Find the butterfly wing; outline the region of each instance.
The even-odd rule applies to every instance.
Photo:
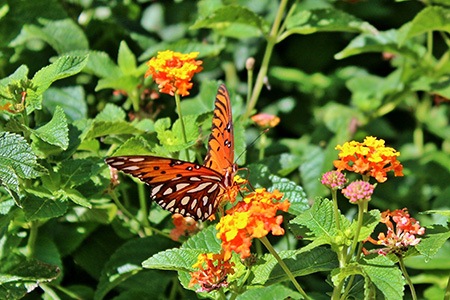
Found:
[[[173,213],[178,213],[184,216],[189,216],[199,220],[206,220],[216,211],[218,203],[217,199],[223,191],[222,184],[223,176],[219,173],[204,166],[184,161],[174,159],[151,156],[119,156],[107,158],[106,161],[110,166],[140,179],[151,187],[151,199],[155,201],[163,208]]]
[[[234,162],[234,139],[231,107],[229,94],[224,84],[219,87],[216,97],[211,132],[208,143],[208,150],[207,155],[204,161],[204,166],[214,170],[222,174],[232,166]]]

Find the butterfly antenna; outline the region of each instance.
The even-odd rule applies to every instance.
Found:
[[[245,148],[248,148],[252,146],[256,143],[257,139],[258,141],[262,135],[267,133],[268,132],[270,128],[268,128],[264,129],[250,144]],[[238,161],[241,156],[247,151],[245,150],[243,151],[239,154],[235,160],[236,161]]]

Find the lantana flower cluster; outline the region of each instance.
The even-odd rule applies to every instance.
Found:
[[[265,237],[270,231],[274,235],[284,235],[284,229],[280,226],[283,221],[283,215],[277,215],[278,210],[286,212],[291,204],[287,200],[280,202],[283,196],[279,191],[269,192],[264,189],[256,189],[255,192],[248,195],[234,207],[227,211],[226,215],[222,217],[216,227],[218,231],[217,237],[222,241],[222,247],[225,252],[225,258],[230,258],[233,251],[239,254],[242,260],[250,256],[250,248],[253,238],[260,238]]]
[[[217,254],[211,253],[200,254],[197,261],[192,267],[198,270],[191,273],[191,279],[189,284],[190,288],[196,285],[201,285],[197,292],[208,292],[224,287],[228,286],[227,279],[228,275],[234,274],[234,263],[229,261],[229,259],[225,259],[223,252]]]
[[[420,242],[421,238],[417,237],[425,234],[425,228],[420,226],[419,221],[418,221],[410,216],[406,208],[405,208],[392,211],[388,210],[382,213],[380,222],[385,224],[387,228],[386,234],[383,232],[379,233],[377,241],[371,237],[367,238],[366,241],[379,246],[385,246],[377,251],[380,255],[386,255],[390,253],[399,254],[403,253],[411,246],[415,246]]]
[[[403,167],[397,159],[400,153],[393,148],[385,146],[385,141],[368,135],[363,142],[352,141],[344,143],[342,146],[339,145],[335,148],[340,151],[339,155],[339,160],[334,160],[334,165],[338,171],[347,170],[366,176],[370,176],[374,178],[379,182],[384,182],[388,179],[386,173],[393,170],[395,176],[403,176]]]
[[[168,50],[159,52],[157,56],[152,58],[147,63],[148,69],[144,77],[152,76],[153,80],[158,84],[159,92],[173,95],[177,94],[183,96],[189,95],[189,91],[193,85],[191,81],[192,77],[203,69],[201,66],[202,61],[194,59],[199,55],[199,52],[193,52],[186,54],[185,54]]]

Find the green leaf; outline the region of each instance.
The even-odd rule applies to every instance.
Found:
[[[69,131],[66,117],[64,112],[61,107],[57,106],[53,116],[51,120],[46,124],[42,126],[37,129],[32,131],[34,135],[43,141],[51,145],[57,146],[64,150],[66,150],[69,144],[68,130]]]
[[[404,285],[405,283],[400,270],[394,264],[394,263],[384,256],[378,256],[372,259],[363,259],[363,264],[362,262],[361,267],[370,279],[373,284],[382,292],[386,299],[402,299],[403,297]]]
[[[75,223],[82,223],[87,222],[103,224],[109,224],[113,221],[116,216],[118,210],[116,205],[111,203],[102,204],[93,206],[89,204],[91,208],[87,208],[87,206],[74,206],[65,214],[64,219],[68,222]]]
[[[276,284],[270,286],[258,288],[249,289],[243,293],[237,296],[236,300],[251,300],[255,299],[262,300],[287,299],[302,299],[301,295],[297,292],[290,289],[280,284]]]
[[[65,188],[67,189],[60,190],[61,195],[65,198],[71,199],[70,200],[74,203],[87,208],[91,208],[93,206],[92,205],[87,198],[83,196],[80,192],[75,189]]]
[[[126,116],[126,114],[124,110],[120,107],[110,103],[108,103],[103,109],[100,113],[97,114],[94,120],[97,122],[98,121],[112,122],[125,120]]]
[[[425,256],[426,259],[431,259],[439,250],[446,242],[450,237],[450,230],[444,226],[438,225],[431,226],[427,226],[426,233],[425,237],[421,239],[420,243],[415,246],[415,247],[421,254]]]
[[[418,44],[408,43],[399,46],[397,42],[400,38],[397,30],[380,31],[376,34],[362,34],[353,39],[347,47],[335,55],[335,59],[343,59],[355,55],[371,52],[387,52],[399,55],[406,56],[411,59],[414,60],[420,59],[425,54],[426,50],[424,47]]]
[[[269,32],[269,27],[265,20],[250,10],[245,7],[236,5],[227,5],[216,10],[207,17],[198,20],[189,28],[192,29],[211,28],[221,35],[238,38],[260,37],[261,35],[265,35]]]
[[[278,253],[295,277],[299,276],[303,276],[318,272],[329,271],[337,267],[338,263],[336,255],[331,249],[324,247],[321,247],[305,252],[301,250],[303,249],[297,250],[279,251]],[[272,255],[266,255],[260,260],[262,262],[252,267],[252,273],[254,277],[251,280],[251,284],[258,285],[269,285],[289,280],[286,274]]]
[[[67,204],[54,196],[49,192],[46,197],[39,197],[35,195],[31,194],[24,198],[22,202],[24,212],[26,217],[28,221],[41,220],[49,219],[54,218],[61,216],[66,212],[67,208]],[[29,189],[28,192],[32,192]]]
[[[198,125],[196,122],[196,116],[192,115],[183,116],[184,123],[186,131],[186,135],[187,143],[183,139],[181,123],[179,119],[176,120],[172,127],[172,130],[167,130],[170,126],[170,118],[158,119],[155,123],[155,130],[157,134],[158,139],[160,143],[167,151],[172,152],[176,152],[185,149],[194,144],[198,137]]]
[[[50,87],[44,94],[43,106],[47,108],[53,115],[57,106],[61,107],[69,120],[69,121],[73,121],[85,118],[87,118],[87,106],[85,98],[85,92],[81,86],[75,86],[71,87],[67,87],[59,88]]]
[[[376,28],[364,21],[342,11],[330,8],[323,9],[303,10],[302,8],[288,17],[286,21],[286,30],[287,28],[286,36],[292,34],[309,34],[317,32],[337,31],[350,32],[364,32],[373,34],[377,32]]]
[[[61,271],[57,266],[52,265],[33,259],[28,259],[23,256],[20,256],[16,254],[11,254],[6,258],[0,260],[0,299],[18,299],[23,297],[38,287],[40,283],[49,282],[57,278]]]
[[[43,28],[35,25],[24,25],[20,34],[11,42],[11,46],[16,47],[29,41],[35,39],[40,39],[48,43],[59,54],[63,54],[75,50],[86,50],[89,48],[88,41],[83,31],[72,19],[52,20],[48,20],[40,19],[39,21],[43,24]]]
[[[99,158],[86,158],[82,159],[74,159],[65,161],[61,163],[58,172],[61,177],[60,186],[66,188],[72,188],[83,184],[90,180],[92,176],[97,174],[101,166],[104,162]]]
[[[133,155],[150,155],[154,154],[150,151],[150,146],[148,142],[141,136],[137,136],[129,139],[117,148],[117,149],[111,156]]]
[[[196,263],[198,258],[199,254],[206,253],[202,250],[196,249],[176,249],[170,249],[156,254],[144,261],[141,265],[145,268],[152,269],[167,270],[182,271],[191,272],[194,270],[192,266]]]
[[[166,238],[155,236],[143,238],[134,239],[127,242],[118,249],[110,258],[104,267],[98,284],[94,299],[103,299],[107,294],[111,290],[124,281],[132,276],[137,274],[143,270],[141,264],[149,255],[153,255],[165,249],[176,246],[174,242]],[[158,278],[158,276],[164,276],[164,274],[154,271],[147,271],[152,273],[153,278]]]
[[[0,95],[6,98],[12,98],[13,96],[8,88],[10,86],[18,82],[26,80],[29,70],[27,66],[23,65],[20,66],[20,67],[15,70],[13,74],[12,74],[7,77],[0,79]]]
[[[37,94],[40,95],[54,82],[61,79],[74,75],[78,73],[83,69],[87,62],[87,56],[79,56],[65,55],[60,57],[53,63],[43,68],[36,73],[32,79],[33,84],[37,85]]]
[[[381,215],[379,210],[371,210],[368,212],[363,214],[363,219],[362,226],[360,229],[360,233],[358,239],[358,241],[362,241],[366,239],[373,232],[375,228],[379,223],[380,221]],[[357,222],[356,218],[349,228],[352,233],[356,232],[356,229],[358,225],[358,220]]]
[[[91,73],[98,77],[102,78],[113,77],[119,77],[122,73],[119,67],[115,63],[109,56],[106,52],[96,51],[89,51],[89,55],[87,63],[84,71]]]
[[[42,168],[37,162],[37,158],[30,146],[22,136],[6,132],[0,132],[0,182],[2,186],[4,186],[15,200],[18,205],[19,203],[19,178],[26,179],[36,178],[37,176],[42,175],[42,172],[38,170]]]
[[[434,31],[442,31],[450,33],[450,24],[448,21],[450,18],[450,9],[442,7],[436,6],[428,6],[418,13],[410,23],[407,27],[404,25],[406,33],[402,38],[398,40],[398,44],[401,45],[407,40],[413,37],[427,32]]]
[[[137,68],[135,55],[133,53],[129,48],[126,42],[125,41],[121,41],[119,48],[118,57],[118,65],[124,75],[132,75],[136,73]]]
[[[184,249],[202,250],[204,254],[207,252],[214,253],[219,253],[221,250],[221,241],[216,237],[217,231],[215,226],[209,226],[188,239],[182,246],[181,248]]]

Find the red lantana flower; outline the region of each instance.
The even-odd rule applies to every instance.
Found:
[[[264,189],[256,189],[255,192],[248,195],[234,207],[227,211],[226,215],[222,217],[216,227],[218,231],[217,237],[222,240],[222,248],[224,251],[225,259],[230,259],[232,251],[240,254],[241,260],[251,256],[250,249],[253,238],[261,238],[265,236],[270,232],[274,235],[284,235],[284,229],[280,226],[283,221],[283,216],[276,214],[278,210],[287,211],[290,205],[288,201],[279,202],[282,198],[283,194],[278,191],[269,192]]]
[[[335,149],[340,150],[339,157],[341,159],[334,161],[334,165],[339,171],[346,170],[361,174],[361,175],[374,177],[379,182],[383,182],[387,180],[386,172],[393,171],[395,176],[403,176],[403,167],[397,159],[400,153],[393,148],[384,146],[385,142],[386,141],[369,136],[365,138],[363,143],[353,141],[344,143],[342,146],[338,145]]]
[[[200,72],[203,68],[201,67],[202,61],[194,59],[198,56],[199,52],[192,52],[188,54],[183,54],[169,50],[158,52],[157,56],[150,59],[147,63],[149,68],[144,77],[152,76],[153,79],[158,85],[160,92],[172,95],[179,94],[177,95],[185,96],[189,95],[189,91],[193,86],[191,80],[195,73]]]

